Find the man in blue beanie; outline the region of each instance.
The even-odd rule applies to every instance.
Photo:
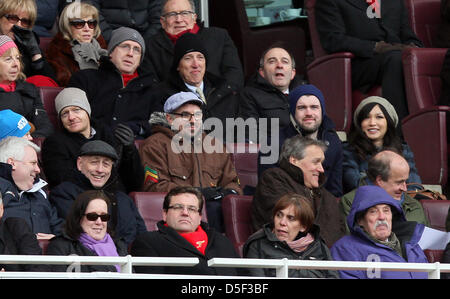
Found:
[[[325,100],[321,91],[313,85],[306,84],[297,87],[289,93],[290,125],[280,130],[279,139],[279,148],[283,144],[286,139],[299,134],[300,135],[323,141],[328,146],[323,164],[325,175],[327,179],[324,186],[332,194],[337,197],[342,196],[342,144],[335,130],[335,126],[331,119],[326,115],[325,104]],[[275,164],[262,164],[261,159],[262,153],[260,153],[258,164],[258,174],[261,175],[264,170],[276,166]],[[270,155],[270,153],[266,153],[263,155]],[[274,145],[271,145],[273,151]]]

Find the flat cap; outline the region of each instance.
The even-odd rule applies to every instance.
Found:
[[[118,156],[115,150],[112,146],[105,142],[100,140],[93,140],[95,141],[90,141],[84,144],[80,149],[79,155],[77,156],[85,156],[87,155],[92,156],[96,155],[97,156],[102,156],[110,158],[114,161],[118,160]]]

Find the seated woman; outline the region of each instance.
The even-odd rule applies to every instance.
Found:
[[[314,213],[308,200],[302,196],[297,194],[288,194],[281,197],[279,201],[275,204],[273,211],[273,219],[272,223],[265,224],[262,229],[250,236],[243,248],[244,257],[249,258],[272,259],[280,259],[285,258],[299,260],[332,260],[329,249],[319,235],[319,228],[314,222]],[[339,278],[337,271],[308,269],[289,269],[288,277],[307,278]],[[251,275],[256,276],[275,276],[275,269],[263,268],[253,268],[249,270]]]
[[[397,152],[403,156],[408,162],[410,169],[410,174],[407,183],[421,183],[421,179],[415,166],[414,157],[410,147],[401,139],[396,128],[399,121],[397,114],[394,108],[386,99],[376,96],[372,96],[365,99],[359,104],[354,113],[353,121],[348,138],[348,143],[343,143],[343,183],[344,193],[349,192],[358,187],[361,179],[366,178],[366,173],[368,166],[368,160],[375,154],[383,149],[389,149]]]
[[[56,78],[60,86],[66,86],[72,74],[77,71],[84,69],[97,69],[99,64],[100,57],[107,54],[106,48],[107,44],[100,34],[101,32],[99,25],[99,14],[96,7],[87,3],[76,1],[65,7],[60,16],[59,21],[59,31],[49,44],[46,53],[49,62],[56,72]]]
[[[23,64],[19,50],[13,40],[8,35],[0,35],[0,110],[9,109],[25,117],[29,122],[33,123],[35,130],[32,134],[33,137],[48,137],[53,131],[53,127],[44,108],[38,89],[34,85],[24,81],[25,77],[23,70]]]
[[[123,256],[127,255],[127,246],[122,240],[113,240],[111,235],[108,231],[108,221],[110,217],[111,204],[109,199],[102,191],[94,190],[90,190],[82,193],[77,197],[66,219],[63,235],[53,238],[50,242],[47,248],[46,255],[56,255],[65,256],[69,255],[90,256]],[[79,272],[92,272],[96,271],[107,272],[120,272],[120,266],[94,265],[81,265]],[[51,271],[58,272],[65,272],[70,265],[53,265]]]

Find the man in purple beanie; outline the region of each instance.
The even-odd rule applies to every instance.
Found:
[[[308,84],[297,87],[289,93],[289,102],[291,122],[286,128],[280,130],[279,140],[280,149],[285,140],[298,134],[325,142],[328,147],[323,164],[325,175],[327,179],[324,187],[336,197],[342,196],[342,144],[335,130],[335,126],[331,119],[326,115],[325,108],[325,100],[321,91],[313,85]],[[260,163],[262,154],[260,154],[258,166],[258,174],[261,175],[264,170],[276,166],[275,164],[264,164]],[[263,155],[270,155],[269,152]]]

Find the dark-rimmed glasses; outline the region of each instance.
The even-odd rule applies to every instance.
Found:
[[[3,16],[12,24],[16,24],[20,21],[22,26],[26,28],[27,28],[31,27],[32,23],[33,22],[29,19],[25,18],[20,18],[16,15],[12,14],[7,14]]]
[[[85,218],[90,221],[96,221],[100,216],[100,218],[102,222],[106,222],[110,220],[110,214],[102,214],[100,215],[96,213],[88,213],[83,215],[87,217]]]
[[[69,22],[70,25],[77,29],[81,29],[84,28],[85,24],[87,23],[89,28],[92,29],[94,29],[97,25],[97,21],[93,19],[87,21],[83,20],[74,20]]]
[[[172,209],[177,212],[181,212],[187,209],[188,213],[188,214],[192,214],[197,213],[199,212],[199,208],[198,208],[194,206],[190,206],[192,205],[187,206],[180,204],[174,204],[176,205],[169,206],[168,209]]]
[[[174,19],[179,15],[184,19],[188,18],[191,15],[195,13],[193,11],[189,11],[185,10],[186,11],[174,12],[169,12],[161,16],[165,17],[163,18]]]
[[[177,115],[181,117],[183,119],[187,121],[188,121],[192,118],[190,117],[194,117],[195,120],[201,120],[203,116],[203,115],[202,111],[198,111],[194,113],[185,112],[179,113],[171,112],[171,114]]]

